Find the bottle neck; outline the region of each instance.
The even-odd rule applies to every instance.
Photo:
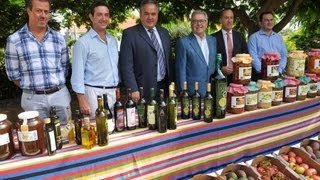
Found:
[[[99,109],[103,109],[103,107],[102,98],[98,98],[98,107]]]
[[[120,91],[119,87],[116,91],[116,100],[119,101],[120,101],[121,95],[120,96]]]

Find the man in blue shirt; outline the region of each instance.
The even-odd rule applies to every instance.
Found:
[[[71,100],[69,92],[65,85],[69,65],[67,49],[65,41],[62,35],[53,30],[47,25],[50,15],[50,0],[28,0],[26,2],[28,18],[27,24],[13,34],[8,37],[5,53],[5,61],[8,78],[23,90],[23,93],[21,99],[21,106],[26,111],[34,110],[39,112],[41,118],[45,118],[49,116],[49,111],[52,106],[56,106],[57,112],[56,112],[62,121],[65,121],[70,115],[70,102]]]
[[[108,5],[103,2],[98,2],[92,5],[89,15],[91,22],[91,29],[76,42],[73,49],[72,68],[72,73],[71,82],[73,90],[77,93],[77,98],[79,103],[80,111],[84,114],[94,117],[97,106],[97,95],[108,94],[108,104],[111,109],[115,102],[115,91],[119,82],[118,67],[118,48],[116,39],[106,32],[106,29],[109,24],[110,18],[110,13]]]
[[[260,30],[250,36],[248,43],[248,48],[249,52],[253,59],[253,64],[254,70],[257,76],[254,76],[260,78],[261,72],[261,58],[264,53],[271,52],[276,52],[280,54],[281,58],[279,66],[279,72],[282,73],[284,72],[286,67],[287,61],[287,50],[283,40],[281,36],[277,33],[273,31],[274,24],[274,20],[273,15],[271,12],[265,12],[259,15],[259,24],[261,28]]]

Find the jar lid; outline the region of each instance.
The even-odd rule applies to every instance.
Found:
[[[7,119],[7,115],[5,114],[0,114],[0,121],[3,121]]]
[[[35,118],[39,116],[39,112],[37,111],[27,111],[20,113],[18,116],[19,119],[24,119],[22,120],[26,119],[30,119]]]
[[[314,49],[311,49],[312,52],[320,52],[320,49],[312,48]]]
[[[308,77],[306,76],[308,75],[304,75],[300,77],[299,78],[299,79],[302,83],[307,84],[310,82],[310,78]]]
[[[252,59],[253,60],[251,56],[249,55],[251,54],[236,54],[236,56],[230,59],[235,63],[237,62],[241,62],[247,64],[252,63]]]

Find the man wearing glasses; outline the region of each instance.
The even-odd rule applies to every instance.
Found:
[[[215,37],[210,36],[206,34],[206,30],[208,26],[208,18],[206,12],[200,10],[196,10],[192,12],[191,18],[191,22],[192,32],[187,36],[181,38],[177,41],[176,50],[176,62],[175,66],[176,70],[176,75],[178,91],[181,92],[182,90],[184,81],[186,81],[188,85],[188,94],[195,94],[194,86],[195,82],[199,82],[199,92],[202,98],[206,93],[206,86],[209,81],[210,75],[214,73],[215,67],[216,45],[216,41]]]

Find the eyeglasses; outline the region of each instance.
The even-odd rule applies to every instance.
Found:
[[[193,20],[191,21],[193,25],[194,24],[203,24],[208,21],[204,19],[199,19],[201,20]]]

